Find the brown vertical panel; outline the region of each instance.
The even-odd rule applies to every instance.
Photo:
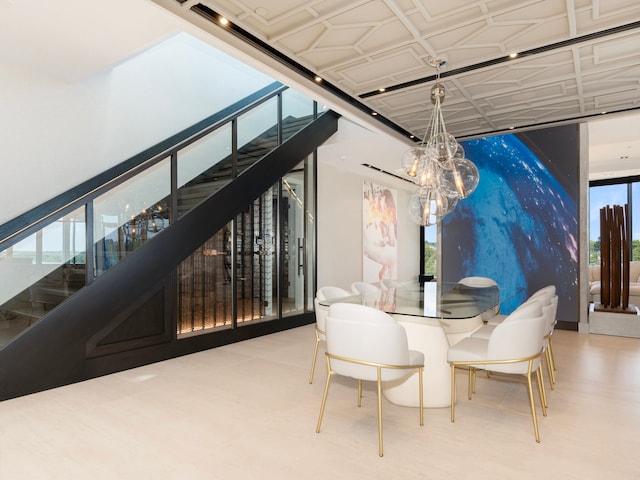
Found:
[[[621,226],[622,250],[622,266],[623,270],[622,285],[621,307],[626,310],[629,305],[629,293],[630,271],[630,247],[629,242],[630,234],[629,229],[630,225],[629,220],[629,215],[628,204],[625,203],[624,210],[621,214],[622,225]]]
[[[601,303],[605,306],[610,306],[609,284],[610,286],[610,234],[608,218],[608,207],[603,207],[600,211],[601,250]]]
[[[620,228],[619,224],[620,210],[620,206],[614,205],[611,211],[611,269],[612,273],[611,280],[611,293],[610,304],[613,309],[620,304],[620,297],[621,275],[620,269],[621,261]]]

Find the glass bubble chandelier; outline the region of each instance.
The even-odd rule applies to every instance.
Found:
[[[441,107],[445,97],[445,88],[440,82],[440,69],[446,64],[446,60],[440,57],[429,59],[430,65],[436,68],[437,74],[436,82],[431,89],[431,101],[434,105],[432,116],[422,141],[419,145],[408,150],[402,157],[402,166],[404,171],[419,187],[410,200],[409,210],[411,218],[417,223],[423,226],[433,225],[439,222],[449,213],[454,210],[459,200],[468,197],[477,187],[479,180],[478,168],[469,160],[465,158],[464,149],[446,129]]]

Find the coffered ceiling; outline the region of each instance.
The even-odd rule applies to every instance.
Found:
[[[220,14],[232,22],[226,28],[249,39],[279,61],[290,61],[295,71],[307,76],[318,75],[326,87],[343,94],[363,111],[378,114],[378,119],[404,135],[423,136],[431,112],[430,93],[437,71],[431,64],[434,57],[447,61],[441,69],[441,80],[447,91],[444,106],[445,120],[450,133],[462,138],[597,117],[604,112],[629,112],[640,108],[640,5],[637,0],[446,0],[238,0],[194,1],[157,0],[162,4],[170,3],[187,19],[217,24]]]
[[[447,91],[443,110],[448,130],[460,139],[499,132],[588,119],[589,123],[589,159],[592,178],[640,174],[640,4],[637,0],[206,0],[65,0],[61,2],[0,0],[0,40],[11,48],[0,49],[0,61],[5,68],[17,65],[41,76],[79,83],[97,72],[104,71],[182,30],[201,37],[220,37],[214,44],[228,46],[241,54],[239,60],[263,64],[293,80],[310,91],[337,111],[380,127],[410,145],[409,136],[423,137],[431,110],[430,93],[436,71],[429,63],[431,58],[446,58],[441,80]],[[223,28],[218,22],[220,14],[233,22]],[[399,160],[392,158],[384,169],[396,169]],[[313,81],[316,74],[323,82]]]

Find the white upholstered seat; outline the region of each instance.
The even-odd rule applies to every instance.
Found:
[[[419,398],[419,407],[420,425],[424,425],[422,382],[424,363],[424,353],[409,349],[405,329],[389,315],[377,309],[355,304],[337,303],[330,306],[326,324],[327,350],[326,354],[327,366],[327,376],[316,431],[320,432],[331,378],[334,374],[358,379],[358,408],[362,403],[362,381],[376,381],[377,387],[378,432],[379,455],[383,456],[382,421],[382,382],[396,380],[417,373],[419,377],[419,388],[415,395]]]

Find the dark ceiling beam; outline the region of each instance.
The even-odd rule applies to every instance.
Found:
[[[440,73],[440,78],[446,78],[508,62],[512,62],[523,58],[537,55],[551,51],[580,44],[597,39],[615,35],[640,28],[640,21],[635,22],[588,34],[520,52],[512,52],[518,54],[514,58],[509,55],[446,71]],[[434,82],[439,77],[436,75],[429,76],[385,87],[383,91],[380,89],[363,93],[358,96],[361,98],[366,98],[408,88],[426,83]]]

